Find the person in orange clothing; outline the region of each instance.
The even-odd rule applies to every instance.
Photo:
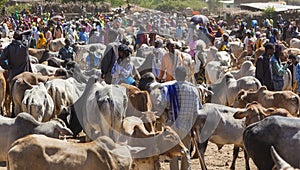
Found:
[[[175,51],[175,42],[172,40],[167,40],[166,45],[166,47],[168,51],[162,58],[162,63],[160,73],[158,79],[158,81],[162,82],[162,80],[166,72],[165,81],[171,81],[175,79],[175,70],[177,67],[182,65],[182,61],[181,52],[179,51]]]
[[[46,38],[45,38],[43,33],[40,33],[39,36],[38,42],[36,46],[37,49],[41,49],[42,48],[46,49],[47,45],[47,42]]]

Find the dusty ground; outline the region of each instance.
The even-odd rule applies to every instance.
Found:
[[[225,145],[219,152],[216,145],[211,143],[209,143],[207,149],[205,153],[205,159],[207,167],[210,170],[229,170],[230,168],[231,163],[232,159],[232,155],[233,145]],[[244,152],[241,148],[236,163],[236,170],[245,170]],[[198,159],[193,159],[192,162],[192,169],[195,170],[201,170],[201,167]],[[251,159],[250,160],[250,166],[251,170],[257,170],[256,166],[255,165]],[[168,170],[169,168],[169,163],[162,163],[162,169],[164,170]]]

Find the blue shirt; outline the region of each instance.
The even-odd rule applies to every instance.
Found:
[[[86,43],[84,44],[88,44],[88,39],[89,41],[88,35],[84,32],[79,32],[78,39],[79,42],[82,41]]]

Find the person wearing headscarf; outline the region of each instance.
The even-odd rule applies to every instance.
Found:
[[[133,73],[134,67],[133,63],[131,62],[130,55],[132,52],[130,48],[126,45],[125,44],[121,44],[118,48],[118,59],[116,60],[114,65],[112,69],[112,84],[119,84],[124,83],[132,85],[135,85],[135,81],[133,77]]]
[[[40,33],[39,36],[38,42],[36,46],[37,49],[46,48],[47,46],[47,42],[46,38],[45,38],[43,33]]]

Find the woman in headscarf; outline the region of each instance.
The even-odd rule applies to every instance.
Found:
[[[36,46],[37,49],[46,48],[47,46],[47,42],[46,38],[45,38],[43,33],[40,33],[39,36],[38,42]]]
[[[222,28],[219,26],[215,35],[215,37],[222,37],[223,33]]]

